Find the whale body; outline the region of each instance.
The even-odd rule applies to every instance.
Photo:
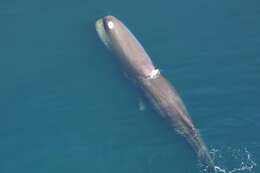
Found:
[[[185,138],[192,147],[202,164],[204,164],[210,172],[215,172],[215,164],[209,153],[207,148],[198,131],[195,127],[189,114],[182,100],[175,89],[160,72],[154,65],[151,59],[137,39],[123,23],[114,16],[106,16],[96,21],[96,29],[99,36],[103,43],[114,53],[124,69],[137,83],[144,93],[146,97],[150,102],[163,117],[168,120],[173,127]]]

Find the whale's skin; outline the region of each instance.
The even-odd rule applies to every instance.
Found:
[[[208,172],[215,172],[215,164],[209,153],[207,148],[198,131],[195,127],[189,114],[176,90],[159,71],[159,70],[155,68],[151,59],[137,39],[123,23],[114,16],[106,16],[96,21],[96,29],[100,38],[103,42],[116,56],[121,63],[123,68],[134,80],[143,91],[146,97],[150,102],[162,116],[169,121],[171,125],[175,128],[177,132],[184,136],[195,152],[202,164],[206,165]]]

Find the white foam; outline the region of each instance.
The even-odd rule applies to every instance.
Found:
[[[221,164],[215,166],[216,173],[248,173],[250,172],[255,173],[255,168],[257,165],[257,164],[252,157],[252,155],[246,148],[242,149],[233,149],[230,147],[226,148],[218,149],[212,149],[210,153],[211,153],[216,163]],[[234,164],[235,163],[234,167],[228,168],[226,164],[232,164],[230,163]],[[204,170],[202,170],[203,173],[207,172],[206,169]]]

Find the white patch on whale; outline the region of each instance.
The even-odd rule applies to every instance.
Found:
[[[160,73],[159,69],[156,69],[152,70],[148,76],[148,78],[153,79],[155,79]]]
[[[114,23],[111,21],[109,21],[108,24],[109,29],[113,29],[114,27]]]

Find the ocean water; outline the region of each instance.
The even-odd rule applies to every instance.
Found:
[[[145,0],[141,1],[133,0],[129,1],[113,0],[107,1],[95,0],[22,0],[0,0],[0,7],[0,164],[0,173],[15,173],[19,172],[34,173],[72,173],[156,173],[161,172],[194,173],[204,172],[188,144],[153,109],[142,97],[140,93],[124,76],[114,57],[102,44],[95,31],[94,24],[98,18],[107,15],[114,15],[123,21],[137,37],[151,56],[155,64],[174,85],[182,97],[191,115],[195,125],[199,130],[217,163],[218,172],[231,173],[260,173],[260,124],[260,2],[256,0],[247,1],[239,0],[223,0],[213,1],[199,0],[151,1]]]

